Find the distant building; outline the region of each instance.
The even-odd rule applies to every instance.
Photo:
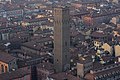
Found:
[[[11,2],[11,0],[0,0],[0,3],[7,2]]]
[[[112,53],[112,46],[107,43],[104,43],[102,46],[102,49],[103,47],[104,51],[109,51],[107,52]]]
[[[67,7],[62,7],[64,6],[60,7],[54,8],[54,64],[56,72],[59,72],[67,70],[69,66],[70,60],[70,55],[69,51],[70,45],[70,27],[69,23],[70,19],[69,8]]]
[[[115,51],[115,56],[117,56],[115,57],[120,56],[120,45],[115,45],[114,47]]]
[[[96,11],[93,10],[89,15],[86,15],[82,16],[83,21],[86,25],[91,26],[92,26],[96,24],[105,23],[109,23],[112,17],[119,15],[119,9],[114,9],[110,8],[112,9],[100,9],[99,11],[99,9]],[[114,18],[113,20],[115,20]]]
[[[115,63],[117,64],[114,64],[106,66],[100,67],[99,69],[91,70],[89,74],[88,72],[85,77],[85,80],[119,80],[120,78],[120,63]]]
[[[80,80],[80,79],[68,73],[62,72],[63,73],[51,74],[48,79],[49,80]]]
[[[112,23],[117,24],[118,23],[120,19],[119,20],[119,16],[115,16],[117,17],[113,17],[111,20]]]
[[[104,16],[100,15],[101,16],[94,16],[97,14],[93,14],[93,16],[87,16],[89,15],[85,16],[82,17],[85,24],[89,26],[92,26],[96,24],[105,23],[103,22],[108,23],[110,21],[110,17],[108,15]]]
[[[77,76],[81,78],[84,78],[85,74],[89,72],[93,67],[93,65],[92,58],[89,56],[82,56],[84,57],[80,56],[79,59],[79,61],[77,63]]]
[[[33,38],[33,40],[28,42],[24,43],[23,44],[21,47],[21,48],[24,53],[25,56],[26,54],[26,59],[28,57],[29,58],[39,56],[44,55],[53,50],[52,48],[47,46],[47,45],[51,45],[53,43],[53,39],[50,37],[43,37],[45,38],[41,37],[39,39],[38,35],[37,38]]]
[[[15,71],[10,72],[12,73],[7,72],[7,73],[0,74],[0,80],[31,80],[31,73],[29,68],[27,67],[23,68],[21,68]]]
[[[105,41],[109,40],[107,38],[107,35],[102,31],[96,31],[94,32],[90,35],[92,40],[94,40]]]
[[[0,74],[5,73],[11,71],[15,71],[17,68],[16,58],[7,53],[0,51]]]
[[[48,76],[52,74],[54,74],[54,68],[53,64],[52,64],[48,62],[44,62],[37,65],[37,69],[38,73],[37,71],[38,75],[38,80],[47,80]],[[49,79],[48,78],[48,80],[49,80]]]

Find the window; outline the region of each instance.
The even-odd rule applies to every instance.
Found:
[[[15,65],[15,62],[14,63]]]
[[[67,42],[65,42],[65,46],[67,46]]]
[[[5,66],[5,72],[7,72],[7,66]]]
[[[67,55],[65,55],[66,60],[67,59]]]
[[[4,72],[4,67],[5,66],[1,65],[1,71]]]

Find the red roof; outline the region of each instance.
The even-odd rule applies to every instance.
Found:
[[[0,51],[0,61],[2,61],[6,63],[8,63],[16,58],[7,53],[2,51]]]
[[[64,79],[69,80],[80,80],[80,79],[70,74],[63,72],[61,73],[59,73],[50,75],[50,77],[56,80],[66,80]]]
[[[95,32],[94,32],[90,35],[93,37],[105,37],[107,35],[102,31],[97,31]]]

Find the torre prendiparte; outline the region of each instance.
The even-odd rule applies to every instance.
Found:
[[[53,10],[54,14],[54,64],[56,72],[61,72],[66,70],[69,69],[70,65],[69,66],[70,62],[70,55],[69,51],[70,45],[70,24],[69,26],[70,20],[69,7],[65,6],[64,7],[62,6],[60,7],[58,7],[54,8],[54,12]]]

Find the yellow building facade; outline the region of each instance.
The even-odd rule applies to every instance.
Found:
[[[4,73],[9,71],[8,64],[1,61],[0,62],[0,74]]]

